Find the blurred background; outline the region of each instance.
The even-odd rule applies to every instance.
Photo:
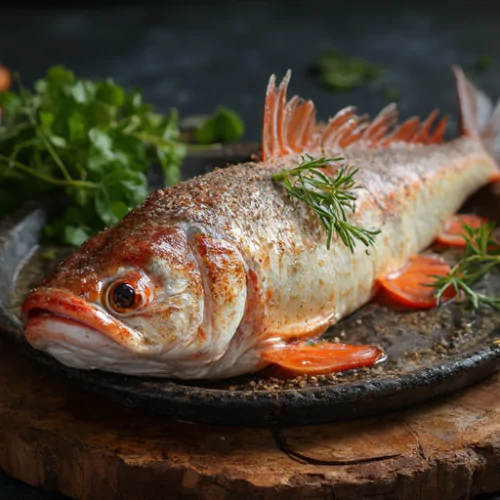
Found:
[[[3,0],[0,4],[0,62],[18,73],[28,88],[52,65],[61,63],[80,77],[100,79],[110,77],[123,87],[142,87],[146,99],[164,114],[175,106],[183,117],[212,113],[219,104],[234,109],[245,122],[245,140],[260,140],[264,93],[270,75],[275,72],[279,78],[291,67],[293,73],[290,91],[315,101],[320,119],[326,119],[343,106],[355,104],[361,112],[376,113],[394,99],[399,102],[402,116],[423,115],[435,108],[452,115],[451,134],[456,126],[457,109],[451,64],[461,65],[471,79],[496,99],[500,94],[500,4],[499,0],[411,1],[279,1],[210,1],[176,0],[152,3],[112,2],[34,2]],[[27,487],[0,472],[0,498],[59,498]],[[332,82],[331,67],[340,67],[344,80]],[[319,58],[332,49],[339,51],[332,54],[318,66]]]
[[[495,98],[500,94],[500,47],[498,31],[500,24],[500,2],[494,0],[428,1],[297,1],[211,1],[175,0],[154,3],[108,2],[31,2],[3,0],[0,5],[0,60],[7,66],[19,72],[24,83],[29,86],[52,64],[63,64],[81,77],[96,78],[111,77],[124,87],[140,86],[144,90],[146,99],[155,104],[159,112],[168,112],[172,106],[177,108],[182,116],[212,113],[217,105],[225,105],[240,114],[246,125],[245,140],[259,140],[265,87],[272,72],[281,77],[289,67],[293,73],[290,91],[315,101],[320,119],[326,119],[342,106],[355,103],[362,112],[375,113],[392,100],[398,100],[402,115],[425,114],[437,106],[445,113],[456,114],[456,100],[451,69],[453,63],[461,65],[470,77]],[[358,57],[382,70],[382,76],[345,91],[327,87],[312,70],[320,55],[331,49],[342,50],[345,57]]]

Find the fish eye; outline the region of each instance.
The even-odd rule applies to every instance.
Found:
[[[137,292],[133,286],[127,282],[121,281],[116,283],[109,288],[107,299],[107,303],[112,310],[118,313],[126,313],[138,307],[141,301],[141,294]]]

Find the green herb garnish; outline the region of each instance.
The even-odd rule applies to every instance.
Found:
[[[357,196],[354,191],[362,186],[356,184],[354,177],[359,169],[341,166],[334,177],[328,176],[319,169],[331,166],[331,163],[342,162],[344,158],[324,158],[314,159],[310,156],[306,155],[299,166],[290,170],[281,172],[272,176],[273,181],[282,183],[291,196],[307,204],[319,218],[327,232],[327,248],[329,248],[335,231],[347,247],[353,252],[357,239],[368,247],[374,244],[374,236],[380,233],[380,230],[367,230],[354,225],[347,221],[347,211],[355,212]]]
[[[237,142],[242,136],[244,132],[244,124],[240,117],[233,111],[224,107],[219,107],[214,115],[205,120],[195,131],[195,140],[200,144],[229,143]]]
[[[481,224],[477,229],[461,224],[466,232],[464,238],[466,242],[465,252],[461,260],[452,268],[446,277],[437,277],[436,281],[431,285],[436,288],[436,295],[439,304],[446,290],[451,288],[468,302],[469,307],[474,311],[484,304],[500,310],[500,298],[493,298],[475,291],[470,287],[492,271],[500,269],[500,246],[494,241],[492,234],[495,227],[494,221]]]
[[[179,181],[179,167],[185,154],[185,146],[178,141],[177,114],[175,110],[167,117],[153,112],[151,105],[145,104],[139,90],[126,91],[109,79],[97,82],[78,78],[70,71],[58,65],[49,69],[45,78],[37,82],[33,92],[26,90],[17,78],[18,92],[0,92],[0,106],[3,110],[0,131],[0,217],[20,206],[28,200],[43,194],[59,197],[61,193],[48,193],[58,187],[67,199],[62,212],[46,229],[46,236],[60,242],[78,245],[103,228],[117,222],[132,208],[142,203],[147,194],[146,171],[151,164],[159,164],[163,168],[166,185]]]
[[[380,66],[368,62],[359,58],[349,56],[338,50],[330,50],[323,53],[319,58],[317,62],[316,68],[323,84],[329,88],[335,90],[349,90],[380,78],[383,74],[383,70]]]

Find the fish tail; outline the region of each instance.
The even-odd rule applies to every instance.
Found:
[[[461,68],[457,66],[452,66],[455,74],[459,101],[461,128],[461,133],[482,141],[489,152],[494,158],[499,169],[499,179],[500,177],[500,99],[495,107],[493,102],[485,93],[474,86],[466,77]]]

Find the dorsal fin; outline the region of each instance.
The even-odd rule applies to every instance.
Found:
[[[382,148],[396,143],[407,144],[427,144],[443,142],[448,117],[444,117],[436,126],[436,119],[439,113],[435,109],[423,122],[414,116],[397,126],[398,111],[395,104],[391,104],[383,109],[371,122],[368,115],[357,116],[355,107],[350,106],[340,110],[323,128],[319,128],[315,118],[316,110],[312,101],[305,101],[294,95],[287,103],[286,94],[292,71],[288,70],[280,85],[276,89],[276,76],[272,75],[268,84],[265,102],[262,145],[263,143],[262,159],[266,160],[317,148],[326,151],[334,152],[354,146],[360,148]]]
[[[307,147],[313,136],[313,129],[316,123],[315,116],[315,108],[312,101],[304,101],[295,95],[287,104],[286,97],[287,88],[292,72],[288,70],[279,87],[276,90],[276,78],[273,74],[269,81],[266,94],[264,113],[263,136],[263,159],[268,159],[302,151]]]

